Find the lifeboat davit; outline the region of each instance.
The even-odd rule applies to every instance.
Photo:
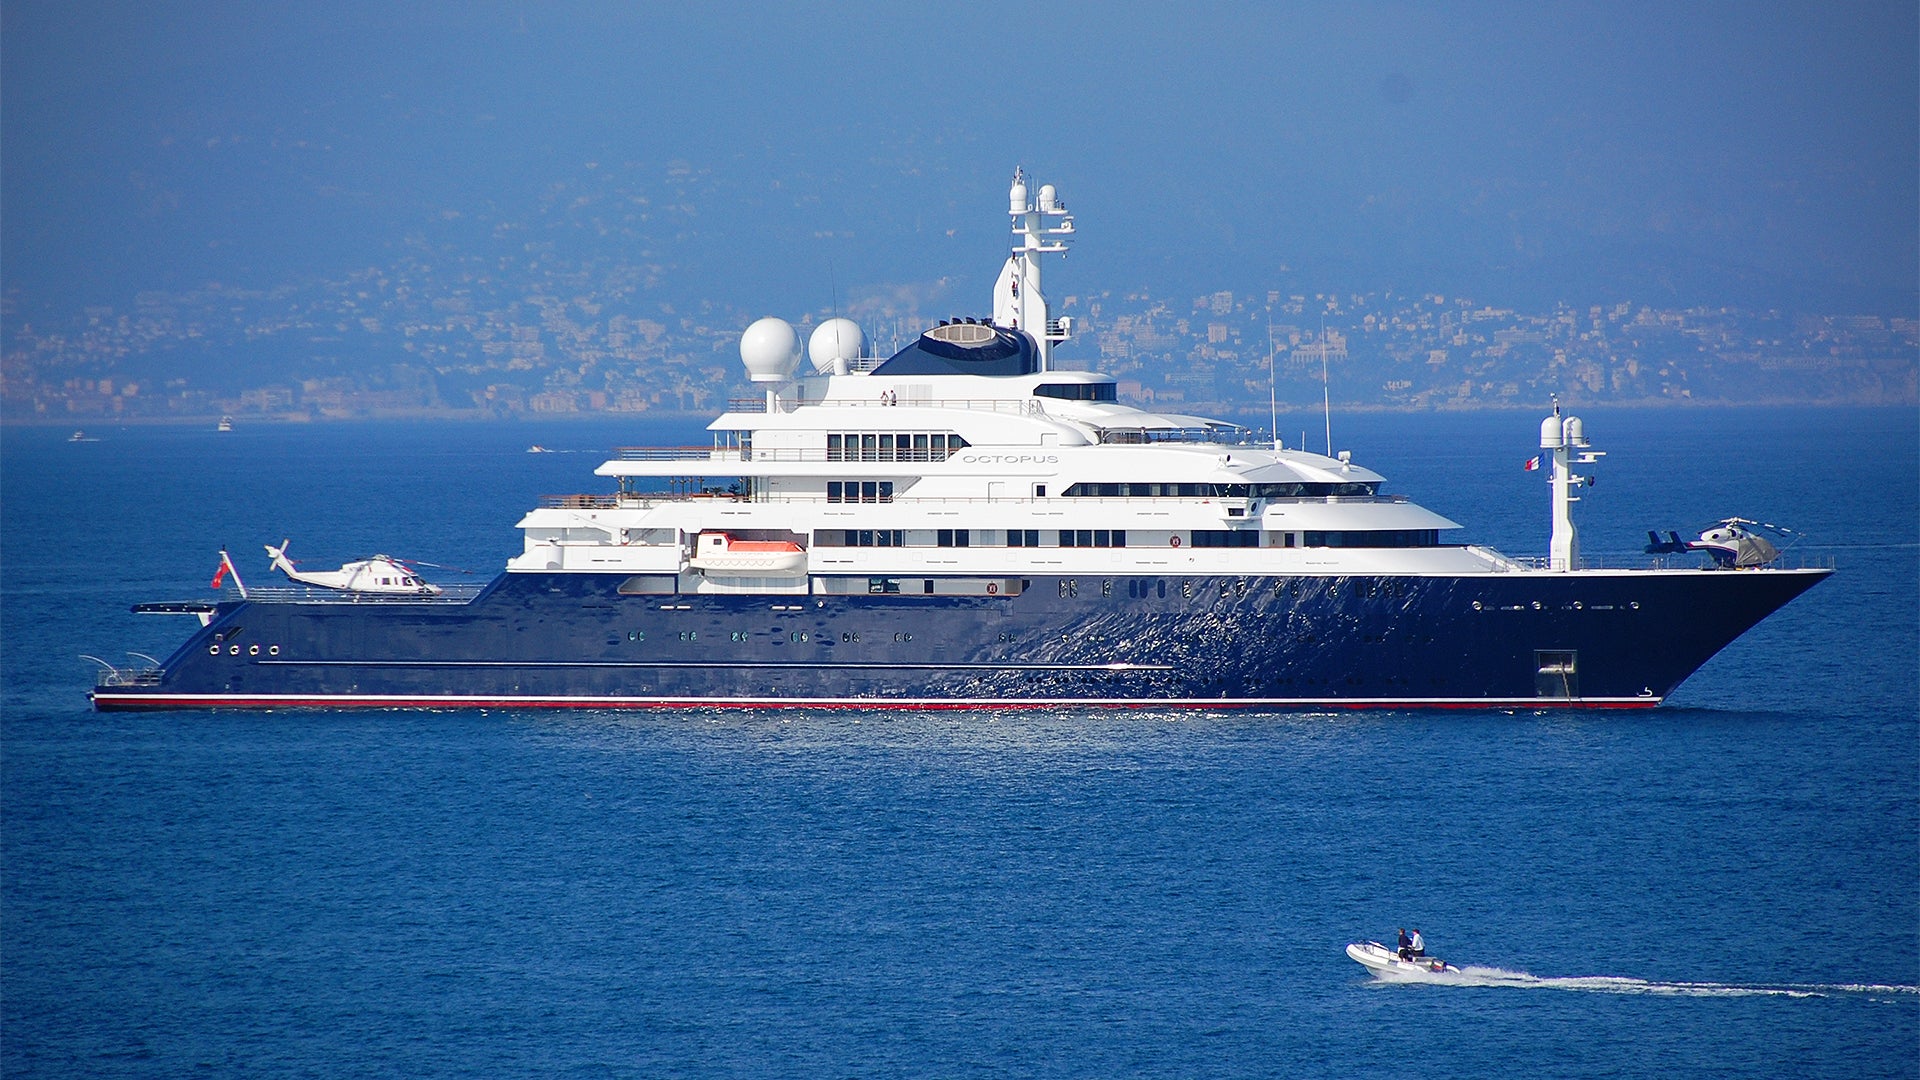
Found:
[[[760,576],[802,573],[806,566],[806,552],[798,544],[785,541],[764,541],[738,540],[723,532],[706,532],[699,535],[691,565],[707,573],[742,576]]]

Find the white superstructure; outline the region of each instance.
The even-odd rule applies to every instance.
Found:
[[[744,333],[740,350],[751,379],[766,389],[764,402],[740,403],[711,423],[712,447],[628,449],[595,470],[620,482],[619,495],[558,497],[521,520],[526,547],[508,569],[675,575],[681,592],[807,592],[810,575],[946,577],[941,590],[978,588],[998,577],[1075,572],[1330,575],[1463,574],[1512,571],[1517,564],[1487,549],[1440,543],[1457,524],[1399,496],[1380,495],[1381,476],[1348,460],[1253,441],[1236,425],[1122,405],[1109,375],[1051,370],[1050,346],[1070,336],[1071,324],[1053,318],[1041,285],[1040,257],[1062,249],[1074,226],[1051,184],[1029,199],[1027,177],[1016,172],[1009,198],[1015,244],[995,288],[993,318],[946,320],[890,359],[866,355],[866,336],[848,319],[826,320],[807,337],[811,374],[801,371],[801,333],[777,317],[758,320]],[[720,532],[736,540],[791,543],[806,553],[801,565],[783,573],[725,573],[695,565],[701,536]],[[1566,549],[1554,548],[1561,566],[1574,559],[1569,522]]]

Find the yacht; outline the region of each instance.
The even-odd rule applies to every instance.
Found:
[[[1258,439],[1238,425],[1124,404],[1110,375],[1057,368],[1051,354],[1076,328],[1048,308],[1041,259],[1064,250],[1076,229],[1056,190],[1016,171],[1009,193],[1011,248],[984,314],[944,319],[890,355],[875,355],[855,321],[829,317],[806,333],[776,317],[746,327],[739,352],[756,394],[711,421],[709,446],[621,448],[596,469],[602,491],[549,498],[521,519],[522,549],[488,585],[399,595],[235,586],[218,601],[151,603],[134,610],[197,616],[199,627],[162,663],[103,672],[91,698],[97,709],[351,707],[765,707],[1536,708],[1654,707],[1721,648],[1830,572],[1765,564],[1596,569],[1582,563],[1572,509],[1595,451],[1581,421],[1555,407],[1539,427],[1553,513],[1548,557],[1529,561],[1454,539],[1462,526],[1400,495],[1382,493],[1383,476],[1352,460]]]

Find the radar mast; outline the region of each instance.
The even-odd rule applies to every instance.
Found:
[[[1070,339],[1072,332],[1072,318],[1053,319],[1042,289],[1040,254],[1065,252],[1068,241],[1075,232],[1073,220],[1052,185],[1043,185],[1030,197],[1028,179],[1023,170],[1017,167],[1010,187],[1009,212],[1012,219],[1013,251],[1001,273],[994,289],[994,320],[997,324],[1026,331],[1037,343],[1040,370],[1050,370],[1051,345]]]
[[[1580,417],[1563,416],[1556,396],[1553,401],[1552,414],[1541,422],[1541,449],[1548,452],[1552,498],[1552,528],[1550,537],[1549,570],[1570,571],[1581,568],[1577,531],[1572,519],[1571,504],[1580,500],[1573,490],[1593,484],[1592,478],[1574,473],[1570,467],[1575,464],[1594,464],[1605,452],[1592,450]]]

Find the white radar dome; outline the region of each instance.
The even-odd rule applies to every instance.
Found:
[[[1540,429],[1541,437],[1540,446],[1544,449],[1558,449],[1564,446],[1563,422],[1559,415],[1546,417],[1541,423]]]
[[[778,383],[788,381],[798,365],[800,354],[798,335],[793,326],[784,320],[776,317],[765,317],[751,324],[743,334],[740,343],[740,352],[751,381],[758,383]]]
[[[823,374],[843,374],[848,371],[849,362],[865,354],[866,341],[864,333],[858,324],[849,318],[837,317],[822,322],[809,336],[808,355],[815,370]]]

